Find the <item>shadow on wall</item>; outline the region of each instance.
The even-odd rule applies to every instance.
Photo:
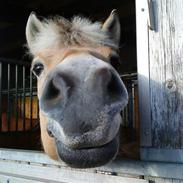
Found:
[[[175,79],[167,79],[166,74],[162,76],[158,72],[153,75],[151,73],[150,79],[143,76],[139,74],[138,78],[139,82],[139,90],[141,94],[139,97],[139,103],[141,107],[142,105],[141,117],[145,119],[144,123],[147,124],[141,124],[142,128],[141,127],[142,132],[141,134],[146,132],[150,130],[152,145],[152,147],[159,148],[183,148],[183,121],[182,123],[183,115],[182,111],[183,107],[183,91],[181,87],[182,83]],[[143,142],[145,139],[142,139]],[[144,138],[144,136],[140,137]]]

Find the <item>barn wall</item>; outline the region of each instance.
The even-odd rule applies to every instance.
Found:
[[[183,107],[183,84],[182,80],[183,74],[183,59],[182,55],[183,45],[183,25],[182,20],[183,14],[182,10],[183,6],[183,1],[179,0],[175,1],[157,0],[141,1],[136,1],[137,44],[138,70],[139,92],[139,101],[141,125],[141,159],[144,160],[158,161],[175,162],[183,163],[183,115],[182,111]]]
[[[183,105],[183,56],[182,58],[183,50],[183,24],[182,20],[183,14],[183,0],[172,1],[168,1],[164,0],[159,1],[155,1],[154,11],[156,27],[156,30],[154,31],[149,30],[149,53],[150,85],[150,93],[152,133],[152,143],[153,147],[164,148],[183,148],[183,111],[182,113]]]

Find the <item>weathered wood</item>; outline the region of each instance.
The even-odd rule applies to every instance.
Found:
[[[149,77],[149,65],[148,44],[148,25],[147,21],[148,13],[147,0],[140,0],[138,1],[136,0],[136,18],[137,46],[137,57],[138,73],[139,103],[140,118],[141,126],[141,146],[150,146],[152,145],[151,138],[151,127],[150,108],[150,98]]]
[[[41,164],[54,165],[59,165],[66,166],[65,163],[60,163],[51,159],[44,153],[40,151],[21,150],[15,149],[8,149],[0,148],[0,159],[16,161],[29,162]]]
[[[10,175],[1,175],[0,173],[0,182],[3,183],[44,183],[36,180],[34,180],[27,179],[16,177],[14,177]]]
[[[136,176],[140,176],[138,177],[145,176],[164,177],[168,178],[183,179],[183,164],[177,163],[168,163],[148,162],[129,160],[118,159],[113,162],[104,166],[96,168],[90,169],[76,169],[79,171],[83,171],[93,173],[97,171],[115,172],[118,174],[126,174]],[[17,162],[27,164],[32,164],[41,166],[54,167],[58,167],[70,169],[75,171],[75,169],[70,168],[64,163],[51,160],[47,155],[41,152],[32,151],[20,150],[0,149],[0,159],[3,163],[8,161],[13,162]]]
[[[150,183],[183,183],[183,180],[177,179],[172,179],[162,178],[148,177],[149,176],[145,177],[145,179],[150,181]]]
[[[80,183],[99,183],[97,182],[104,183],[148,183],[148,181],[147,180],[132,178],[122,177],[118,176],[106,175],[95,173],[86,172],[82,171],[78,171],[77,169],[72,169],[72,170],[64,168],[40,166],[41,165],[23,164],[14,162],[10,162],[0,161],[0,174],[6,174],[26,179],[30,179],[38,181],[46,182],[59,183],[57,182]]]
[[[152,126],[152,131],[153,147],[162,148],[183,148],[183,56],[183,23],[182,19],[183,15],[183,1],[179,0],[173,1],[162,0],[160,1],[156,1],[156,14],[157,32],[149,30],[149,45],[150,79],[150,87]]]
[[[179,163],[183,163],[183,149],[164,149],[160,148],[162,149],[152,148],[141,148],[140,153],[143,160],[148,161],[155,161],[168,162]],[[182,169],[181,171],[183,171]]]

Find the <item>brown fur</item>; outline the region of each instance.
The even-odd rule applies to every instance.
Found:
[[[49,136],[46,129],[47,121],[48,123],[46,116],[45,118],[44,114],[40,113],[40,117],[42,120],[40,121],[41,135],[42,142],[44,150],[46,153],[47,154],[53,159],[56,160],[58,160],[57,153],[56,151],[54,139]]]

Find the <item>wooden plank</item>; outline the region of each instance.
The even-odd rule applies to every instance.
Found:
[[[148,43],[148,21],[147,23],[148,17],[148,11],[147,0],[139,0],[141,1],[136,0],[136,24],[137,44],[137,57],[138,75],[139,105],[140,116],[141,132],[141,146],[143,146],[150,147],[152,144],[151,139],[151,124],[150,105],[150,90],[149,85],[150,87],[149,80],[149,64]]]
[[[183,163],[183,149],[165,149],[149,148],[142,148],[140,149],[140,153],[141,155],[143,160],[148,161],[155,161],[168,162],[179,163]],[[182,169],[181,171],[183,171]]]
[[[1,175],[0,173],[0,182],[3,183],[34,183],[32,182],[37,183],[42,183],[44,182],[34,180],[30,180],[29,178],[29,180],[27,179],[16,177],[15,177],[8,175]]]
[[[76,170],[83,171],[93,173],[97,171],[110,172],[115,172],[119,174],[128,174],[136,176],[144,176],[165,177],[170,178],[183,179],[183,168],[183,164],[177,163],[168,163],[140,161],[131,160],[123,159],[116,159],[116,160],[104,166],[96,168],[86,169],[78,169]],[[69,168],[65,163],[61,162],[54,161],[52,160],[42,152],[30,151],[23,150],[1,149],[0,150],[0,159],[3,163],[3,159],[5,162],[9,161],[16,162],[20,162],[26,164],[35,164],[42,166],[57,167],[68,168],[75,171],[76,169]]]
[[[12,149],[8,149],[0,148],[0,159],[10,160],[21,161],[36,163],[42,164],[59,165],[66,166],[65,163],[61,162],[55,161],[51,159],[43,152],[39,151],[35,151]]]
[[[183,183],[183,180],[180,180],[172,179],[172,183]]]
[[[150,177],[146,176],[148,177],[143,177],[147,180],[149,180],[149,182],[156,183],[183,183],[183,178],[182,180],[178,179],[172,179],[162,178]]]
[[[119,176],[105,175],[94,173],[79,171],[75,169],[72,170],[64,168],[50,167],[35,165],[31,165],[12,162],[10,162],[0,161],[0,174],[8,174],[13,176],[20,177],[26,179],[31,179],[40,181],[45,182],[50,182],[54,183],[58,182],[62,182],[83,183],[98,183],[96,182],[105,183],[127,183],[125,182],[132,183],[148,183],[148,181],[146,180],[133,178],[121,177]]]
[[[171,182],[169,183],[183,183],[183,180],[177,179],[171,179]],[[165,183],[167,183],[167,180],[165,178]]]
[[[183,50],[183,23],[182,19],[183,15],[183,0],[172,1],[162,0],[160,1],[156,1],[156,8],[155,6],[156,13],[157,31],[149,31],[149,47],[150,69],[150,86],[151,90],[150,94],[151,100],[151,112],[152,120],[151,118],[152,129],[153,147],[162,148],[179,148],[177,149],[183,148],[183,111],[182,113],[183,105],[183,56],[182,58]]]

